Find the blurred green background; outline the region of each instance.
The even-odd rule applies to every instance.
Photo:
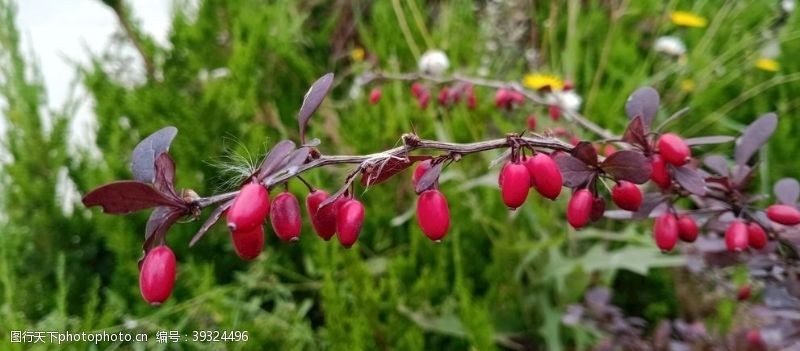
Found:
[[[224,226],[216,226],[194,249],[187,243],[202,222],[176,224],[167,237],[178,258],[178,281],[170,301],[154,309],[139,296],[137,267],[147,212],[124,217],[105,215],[76,203],[67,211],[56,189],[71,178],[80,194],[109,181],[130,178],[129,153],[142,137],[169,124],[180,130],[170,150],[177,164],[177,185],[207,195],[227,190],[225,170],[248,159],[254,162],[277,140],[298,138],[295,116],[307,87],[325,72],[337,73],[335,89],[312,120],[309,135],[322,139],[321,151],[330,154],[369,153],[390,148],[413,126],[421,137],[463,142],[493,138],[525,128],[525,116],[546,111],[530,105],[509,113],[493,109],[493,90],[478,88],[478,109],[432,107],[421,111],[411,96],[408,83],[383,83],[383,99],[376,105],[366,104],[367,87],[354,86],[354,77],[374,66],[389,71],[415,71],[419,54],[433,47],[447,52],[453,72],[519,81],[528,72],[546,72],[571,80],[584,101],[581,111],[591,120],[619,134],[626,122],[622,109],[627,95],[641,85],[652,85],[662,93],[662,119],[683,107],[691,107],[690,115],[668,127],[687,136],[735,133],[763,112],[778,111],[780,126],[762,158],[759,184],[765,192],[778,177],[800,176],[797,161],[799,124],[794,122],[800,88],[800,61],[793,59],[800,46],[797,16],[780,12],[781,1],[562,1],[280,0],[204,0],[176,3],[167,45],[159,45],[139,28],[137,17],[124,0],[103,0],[119,17],[123,43],[134,43],[148,64],[141,82],[122,79],[130,68],[112,53],[94,56],[90,64],[74,64],[93,102],[99,157],[67,146],[79,96],[61,107],[49,106],[36,62],[20,44],[13,1],[0,0],[0,115],[8,127],[0,142],[4,154],[0,181],[0,349],[37,349],[32,345],[10,344],[9,330],[125,331],[149,333],[150,343],[67,344],[65,349],[146,349],[363,350],[386,349],[480,350],[503,349],[560,350],[587,349],[600,337],[592,328],[567,328],[559,321],[567,305],[578,301],[589,286],[611,286],[626,312],[654,323],[663,318],[686,317],[709,320],[718,328],[729,328],[734,309],[726,298],[713,298],[719,287],[698,286],[680,274],[681,255],[661,255],[651,242],[648,224],[605,221],[576,233],[563,220],[564,196],[554,204],[535,196],[513,214],[502,205],[489,164],[498,152],[471,156],[445,170],[441,187],[450,200],[453,225],[448,237],[440,244],[431,243],[419,230],[411,213],[415,200],[408,172],[358,194],[368,211],[359,243],[349,250],[317,238],[306,219],[301,242],[289,246],[269,233],[265,252],[253,263],[237,259]],[[241,330],[250,332],[247,343],[155,343],[156,331]],[[654,52],[653,42],[662,34],[681,37],[689,50],[680,59]],[[315,170],[306,177],[315,185],[334,191],[349,168]],[[676,10],[690,11],[709,20],[705,28],[678,27],[667,14]],[[779,71],[758,70],[754,62],[777,44]],[[304,198],[304,186],[292,181],[290,188]],[[366,50],[365,61],[350,54],[356,47]],[[730,145],[708,148],[704,152],[730,152]],[[686,293],[702,290],[710,299]]]

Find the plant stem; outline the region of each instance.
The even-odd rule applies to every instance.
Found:
[[[406,158],[411,151],[420,150],[429,150],[440,151],[461,156],[496,149],[510,147],[514,144],[523,143],[533,147],[558,151],[570,151],[573,146],[554,138],[537,136],[527,137],[514,135],[492,140],[469,143],[455,143],[432,140],[420,139],[415,134],[405,134],[402,138],[405,144],[382,152],[365,155],[324,155],[302,165],[293,173],[281,173],[274,177],[268,177],[263,180],[264,185],[270,187],[280,184],[307,171],[324,166],[339,164],[366,164],[384,162],[392,158]],[[193,205],[199,209],[230,200],[237,195],[237,191],[205,197],[194,200]]]

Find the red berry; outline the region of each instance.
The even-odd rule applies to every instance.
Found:
[[[308,195],[306,199],[306,206],[313,228],[318,235],[325,240],[330,240],[336,231],[336,210],[335,203],[319,209],[319,205],[328,198],[327,192],[320,190],[315,190]]]
[[[558,121],[560,119],[561,111],[560,107],[556,105],[550,105],[548,108],[549,117],[554,121]]]
[[[337,216],[336,218],[337,236],[341,244],[349,249],[357,240],[360,233],[364,218],[365,212],[364,206],[358,200],[352,199],[347,199],[338,207]]]
[[[467,107],[470,109],[475,109],[477,105],[477,99],[473,91],[470,89],[466,99]]]
[[[417,82],[416,82],[411,85],[411,91],[413,96],[418,98],[420,96],[427,90],[423,85]]]
[[[430,239],[434,241],[439,241],[446,235],[449,228],[450,220],[449,210],[447,201],[444,195],[438,190],[426,190],[419,196],[417,204],[417,217],[420,227],[425,235]]]
[[[688,215],[678,215],[677,220],[678,230],[680,239],[686,242],[693,242],[697,239],[699,231],[698,227],[696,223],[692,217]]]
[[[568,203],[567,210],[567,218],[568,222],[573,228],[578,229],[584,226],[589,222],[594,202],[593,197],[590,191],[586,189],[581,189],[574,192]]]
[[[668,133],[662,135],[657,142],[658,149],[665,161],[676,166],[680,166],[686,163],[691,156],[691,150],[684,140],[677,135],[672,133]]]
[[[495,96],[495,106],[499,108],[510,108],[512,99],[511,95],[509,90],[504,89],[497,89]]]
[[[787,225],[795,225],[800,224],[800,211],[798,211],[796,207],[787,205],[780,204],[776,204],[768,207],[766,211],[768,218],[773,221],[780,224]]]
[[[678,226],[676,217],[671,213],[665,213],[656,218],[654,225],[654,238],[659,249],[665,252],[672,250],[678,242],[679,236]]]
[[[537,119],[535,115],[529,115],[526,120],[527,128],[529,131],[533,131],[536,129],[537,123]]]
[[[231,232],[231,238],[234,245],[234,248],[238,256],[244,260],[252,260],[259,256],[264,247],[264,230],[262,224],[249,229],[241,229]]]
[[[444,106],[448,106],[450,102],[449,90],[447,87],[443,87],[440,91],[438,96],[438,100],[439,104]]]
[[[766,345],[759,330],[752,329],[754,330],[748,330],[745,337],[748,343],[752,349],[757,350],[766,350]]]
[[[422,109],[426,109],[430,101],[430,94],[426,91],[425,91],[418,96],[418,106]]]
[[[415,188],[418,182],[425,173],[430,168],[431,164],[431,160],[425,160],[421,162],[420,162],[415,169],[415,170],[412,177],[412,183]]]
[[[527,160],[524,163],[529,173],[532,184],[541,195],[551,200],[555,200],[559,196],[562,189],[563,183],[562,175],[556,162],[549,155],[542,153],[538,153]]]
[[[241,188],[239,193],[234,200],[227,212],[227,226],[231,231],[251,229],[262,225],[269,212],[270,206],[268,190],[263,185],[256,183],[249,183]]]
[[[668,171],[667,165],[662,157],[657,154],[653,154],[651,160],[652,171],[651,176],[651,180],[655,183],[662,188],[668,188],[671,184],[671,179],[670,175]]]
[[[612,188],[611,195],[613,202],[621,209],[629,211],[637,211],[641,206],[643,197],[641,191],[634,183],[622,180],[620,181]]]
[[[563,83],[563,88],[561,88],[565,91],[569,91],[573,89],[574,85],[572,81],[570,80],[565,80]]]
[[[743,285],[738,289],[737,294],[737,299],[741,301],[743,301],[749,299],[751,295],[751,290],[752,290],[750,285]]]
[[[758,223],[752,222],[747,225],[748,239],[748,243],[751,248],[758,250],[762,249],[766,246],[767,242],[767,237],[766,233],[762,227]]]
[[[285,191],[274,198],[271,208],[270,219],[274,232],[281,240],[288,241],[295,241],[299,240],[301,230],[302,222],[299,203],[297,199],[292,193]]]
[[[593,199],[591,211],[590,218],[592,222],[597,221],[602,218],[604,213],[606,204],[604,199],[600,197],[597,197]]]
[[[381,89],[379,88],[375,88],[371,90],[369,97],[369,103],[372,104],[376,104],[380,101],[382,94]]]
[[[728,251],[732,252],[736,252],[744,250],[748,247],[748,230],[746,224],[742,221],[737,219],[730,223],[725,233],[725,241]]]
[[[152,305],[160,305],[169,297],[174,286],[176,275],[176,259],[174,254],[169,247],[163,245],[155,248],[148,252],[141,267],[139,281],[141,294],[145,300]]]
[[[527,167],[520,163],[508,162],[503,168],[500,175],[501,181],[501,193],[503,201],[507,207],[513,210],[522,205],[525,201],[529,191],[531,179]]]

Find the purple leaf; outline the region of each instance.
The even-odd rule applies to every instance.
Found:
[[[289,140],[282,140],[275,145],[266,156],[259,167],[257,174],[257,180],[262,180],[273,173],[274,171],[278,170],[284,160],[295,148],[295,143]]]
[[[651,214],[657,207],[665,202],[666,198],[663,194],[654,192],[644,194],[642,204],[639,209],[632,214],[633,218],[638,219],[648,218]]]
[[[729,174],[728,161],[723,155],[712,155],[706,156],[703,160],[704,165],[708,168],[713,171],[717,174],[723,176],[728,176]]]
[[[597,156],[598,158],[597,152],[594,146],[590,142],[581,141],[572,149],[571,154],[574,157],[580,160],[584,163],[591,166],[597,166]]]
[[[194,246],[208,231],[221,217],[224,213],[233,203],[233,199],[222,204],[213,211],[198,231],[191,240],[189,244],[190,247]]]
[[[163,236],[173,224],[187,213],[181,208],[165,206],[158,206],[151,214],[148,220],[145,233],[145,241],[143,245],[143,249],[148,252],[152,242]]]
[[[778,121],[776,113],[767,113],[759,118],[748,126],[743,132],[741,137],[736,141],[735,156],[736,164],[742,165],[747,163],[750,159],[767,141],[776,129]]]
[[[311,147],[301,147],[294,151],[286,157],[280,167],[280,171],[275,173],[286,173],[292,175],[296,173],[298,168],[299,167],[306,163],[311,150]]]
[[[783,178],[777,182],[774,186],[774,192],[777,199],[780,203],[787,205],[795,206],[797,203],[799,197],[800,199],[800,184],[796,179],[792,178]]]
[[[299,129],[301,142],[305,143],[305,133],[310,117],[317,109],[332,87],[334,75],[333,73],[327,73],[316,81],[311,87],[305,95],[304,99],[298,114]]]
[[[155,172],[154,186],[160,193],[171,195],[174,199],[179,200],[180,198],[176,193],[174,189],[175,170],[175,166],[174,162],[168,153],[164,152],[158,156],[155,162]]]
[[[649,149],[644,125],[640,116],[635,116],[629,123],[623,136],[622,140],[630,144],[639,146],[646,150]]]
[[[750,166],[737,164],[732,168],[731,173],[731,180],[735,188],[741,189],[745,188],[753,178],[753,170]]]
[[[626,102],[625,109],[627,116],[632,119],[640,115],[645,129],[649,128],[658,111],[660,103],[660,98],[658,92],[654,89],[650,87],[643,87],[638,89],[631,94]]]
[[[142,182],[153,183],[155,176],[155,161],[157,156],[167,151],[178,130],[174,126],[169,126],[155,132],[144,139],[134,148],[132,155],[132,160],[130,166],[134,179]]]
[[[441,173],[444,162],[435,162],[431,161],[432,165],[423,174],[417,182],[415,190],[417,194],[419,194],[426,190],[430,189],[438,180],[439,176]]]
[[[686,166],[680,167],[673,167],[673,175],[678,183],[685,189],[694,195],[703,196],[706,194],[706,185],[705,180],[701,173],[697,170]]]
[[[574,188],[581,186],[589,182],[593,178],[596,173],[596,171],[592,169],[582,161],[572,156],[564,154],[559,154],[555,159],[555,160],[559,167],[563,177],[564,186]]]
[[[126,214],[161,205],[176,207],[183,207],[183,204],[172,199],[157,191],[152,185],[137,181],[119,181],[103,185],[94,189],[84,196],[82,201],[85,207],[101,206],[104,212],[112,214]]]
[[[716,136],[710,136],[690,138],[684,140],[686,144],[690,146],[699,145],[705,145],[718,144],[730,142],[735,140],[735,137],[731,136],[725,136],[720,135]]]
[[[607,157],[601,166],[602,170],[617,180],[624,180],[639,184],[643,184],[649,180],[652,172],[652,166],[648,159],[641,152],[630,150],[622,150],[614,153]]]
[[[406,159],[400,158],[389,158],[384,162],[370,169],[363,170],[360,182],[362,186],[370,186],[382,183],[398,173],[404,171],[415,163],[419,161],[430,159],[433,158],[430,156],[410,156]]]

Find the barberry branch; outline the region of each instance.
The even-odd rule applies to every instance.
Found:
[[[571,151],[573,146],[555,138],[542,136],[525,136],[509,135],[508,137],[485,141],[469,143],[456,143],[433,140],[419,139],[415,134],[407,134],[403,136],[404,145],[380,152],[364,155],[323,155],[311,161],[300,166],[295,172],[280,174],[275,177],[267,178],[263,181],[264,185],[271,188],[303,173],[324,166],[342,164],[362,164],[376,160],[383,160],[395,157],[405,158],[410,152],[418,150],[426,150],[444,152],[452,154],[467,155],[497,149],[506,148],[521,144],[532,147],[557,151]],[[192,205],[200,209],[233,199],[240,191],[235,191],[196,199]]]
[[[512,81],[495,80],[469,76],[456,73],[451,76],[439,76],[427,75],[419,72],[401,73],[394,73],[379,71],[375,71],[362,75],[360,84],[361,83],[366,85],[374,81],[386,80],[407,81],[414,81],[423,80],[432,82],[436,84],[446,84],[456,82],[467,83],[476,86],[499,89],[511,89],[520,93],[527,99],[537,104],[544,105],[550,105],[542,95],[535,91],[524,88],[520,83]],[[569,110],[560,111],[567,121],[575,123],[585,129],[607,140],[615,140],[620,139],[620,136],[616,135],[610,131],[596,124],[577,112]]]

